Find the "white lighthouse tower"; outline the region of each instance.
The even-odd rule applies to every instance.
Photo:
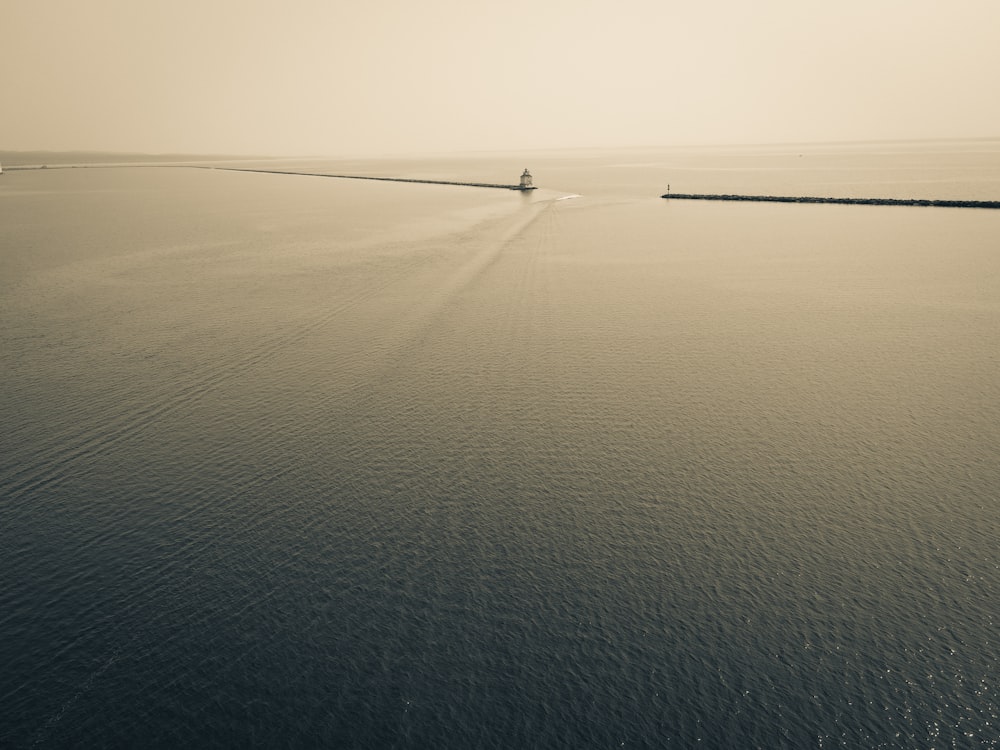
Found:
[[[533,189],[532,178],[530,173],[526,167],[520,178],[520,183],[519,187],[523,190],[528,189]]]

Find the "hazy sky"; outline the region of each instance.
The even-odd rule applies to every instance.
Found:
[[[1000,136],[1000,0],[509,0],[1,0],[0,23],[0,149],[70,149],[340,155],[545,147],[614,146]]]

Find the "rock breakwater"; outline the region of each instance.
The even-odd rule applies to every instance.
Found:
[[[665,199],[762,202],[795,203],[849,204],[854,205],[907,206],[927,206],[940,207],[1000,209],[1000,201],[947,200],[927,199],[860,198],[843,198],[796,196],[757,196],[753,195],[668,193],[660,196]]]

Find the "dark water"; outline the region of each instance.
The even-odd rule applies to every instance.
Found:
[[[281,747],[996,747],[1000,589],[1000,211],[859,206],[670,203],[656,198],[670,181],[675,190],[982,199],[1000,196],[1000,147],[984,144],[890,147],[537,155],[536,194],[176,169],[68,170],[5,173],[0,180],[0,346],[2,354],[0,500],[0,747],[276,746]],[[526,165],[483,159],[340,165],[340,170],[509,182]]]

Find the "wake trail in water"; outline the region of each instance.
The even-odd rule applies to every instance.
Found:
[[[259,345],[233,360],[226,360],[195,370],[187,382],[137,408],[123,404],[99,424],[58,437],[57,442],[36,452],[32,461],[18,467],[0,481],[0,494],[12,499],[22,498],[40,490],[58,486],[85,462],[140,434],[179,409],[195,403],[225,384],[258,366],[277,359],[290,348],[350,310],[382,293],[418,266],[420,260],[412,259],[395,268],[395,273],[354,293],[297,328],[262,339]],[[529,205],[524,213],[519,212],[511,225],[506,228],[498,241],[487,243],[486,248],[459,267],[434,293],[422,301],[423,312],[417,311],[407,324],[411,329],[485,271],[509,242],[525,231],[552,202],[542,201]],[[478,228],[467,233],[472,241]]]
[[[392,379],[393,374],[403,371],[409,358],[422,348],[426,339],[449,306],[480,279],[514,246],[530,233],[533,228],[554,207],[555,201],[550,200],[533,203],[525,215],[521,216],[498,236],[491,239],[456,271],[427,297],[423,312],[409,326],[409,330],[402,337],[394,355],[380,370],[379,384],[384,385]],[[368,388],[361,394],[359,404],[366,404],[379,398],[375,390]]]
[[[32,746],[37,747],[46,741],[53,730],[67,713],[92,689],[96,681],[118,660],[120,653],[120,648],[116,648],[107,660],[87,677],[85,681],[79,686],[70,698],[63,703],[59,709],[45,721],[36,734]]]
[[[372,361],[365,377],[354,378],[338,387],[318,393],[310,408],[314,413],[325,413],[335,403],[339,403],[337,420],[345,434],[351,432],[351,425],[367,419],[373,405],[384,397],[383,391],[404,376],[410,359],[422,350],[442,315],[446,314],[451,304],[489,271],[506,252],[526,241],[540,222],[550,232],[548,217],[555,202],[534,203],[524,212],[494,229],[494,233],[487,240],[477,239],[482,245],[429,293],[421,296],[418,304],[397,322],[394,330],[383,332],[391,344],[377,361]],[[213,508],[219,510],[233,504],[254,488],[295,472],[295,465],[258,471],[245,478],[221,499],[209,489],[198,489],[193,496],[193,500],[212,498]],[[287,498],[283,504],[259,508],[241,520],[241,534],[265,529],[272,517],[293,513],[300,503]],[[260,430],[260,448],[269,453],[276,444],[295,441],[314,427],[310,424],[292,421],[280,430]],[[192,540],[175,552],[177,556],[189,560],[198,554],[205,540]],[[198,512],[201,502],[192,502],[181,518]],[[316,453],[327,450],[323,444],[315,444]],[[542,232],[543,241],[548,241],[549,234]]]
[[[550,232],[548,217],[555,201],[532,203],[514,217],[491,223],[484,235],[481,227],[463,234],[475,249],[428,294],[417,298],[412,314],[399,319],[387,338],[392,344],[376,364],[377,377],[357,377],[319,395],[313,407],[320,412],[337,403],[344,429],[349,432],[352,424],[365,420],[386,379],[402,375],[407,363],[454,301],[486,274],[507,251],[520,251],[526,243],[536,240],[534,228],[540,225]],[[20,483],[7,482],[25,499],[35,488],[59,486],[78,466],[132,437],[192,399],[196,399],[255,364],[279,356],[291,344],[332,320],[339,312],[388,288],[394,282],[390,279],[359,292],[290,334],[262,342],[260,346],[234,361],[219,363],[170,393],[167,402],[118,415],[119,428],[109,421],[102,423],[87,443],[62,452],[55,451],[20,474]],[[275,523],[297,515],[309,497],[289,497],[281,503],[248,504],[242,501],[248,494],[300,472],[302,464],[316,459],[325,446],[314,445],[295,463],[263,467],[237,477],[220,496],[218,486],[185,490],[188,500],[171,522],[202,513],[210,501],[213,512],[232,518],[225,531],[228,537],[238,536],[251,543]],[[174,546],[140,582],[107,616],[131,622],[149,598],[161,600],[182,567],[198,567],[213,555],[217,532],[209,528],[208,533],[195,535]],[[127,649],[132,660],[139,633],[134,632],[130,643],[119,644],[42,725],[35,736],[35,747],[47,741],[61,721],[78,705]],[[264,453],[271,453],[274,446],[296,440],[313,428],[310,424],[292,421],[281,430],[260,429],[259,442]],[[51,656],[53,660],[90,634],[86,632]],[[232,602],[236,609],[255,603],[248,594]],[[156,615],[140,629],[150,630]],[[232,511],[237,505],[242,511],[236,515]],[[404,272],[413,266],[404,263]]]

